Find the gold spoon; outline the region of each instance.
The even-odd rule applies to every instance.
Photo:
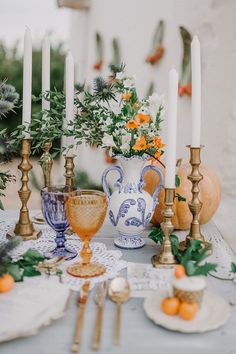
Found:
[[[121,304],[128,300],[131,291],[129,283],[125,278],[117,277],[111,281],[109,286],[108,293],[112,301],[116,303],[116,315],[114,333],[114,345],[118,346],[120,343],[120,332],[121,312]]]

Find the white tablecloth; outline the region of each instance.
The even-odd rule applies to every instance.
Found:
[[[236,354],[235,336],[236,320],[236,308],[232,305],[232,314],[225,326],[217,330],[203,334],[186,334],[171,332],[155,325],[146,317],[143,308],[143,299],[133,298],[122,306],[122,326],[121,345],[118,349],[112,345],[113,323],[115,312],[114,304],[109,300],[106,301],[105,307],[101,348],[99,353],[145,354],[190,354],[212,354]],[[0,345],[0,354],[69,354],[75,324],[77,309],[75,300],[77,295],[76,292],[72,297],[68,311],[66,315],[49,326],[44,328],[36,336],[18,339]],[[90,348],[91,338],[94,326],[96,311],[92,292],[89,299],[85,314],[85,319],[80,354],[86,354],[94,353]],[[128,250],[123,250],[123,259],[134,262],[145,263],[150,263],[150,259],[152,255],[157,253],[157,247],[152,241],[147,238],[145,247],[141,249],[132,251]],[[236,285],[231,281],[222,281],[209,276],[208,281],[208,288],[220,294],[228,301],[233,304],[236,304]],[[108,248],[115,249],[113,245],[113,236],[116,232],[109,224],[105,224],[96,237],[96,241],[104,242]],[[0,220],[12,219],[16,218],[16,212],[0,212]],[[205,233],[219,232],[212,222],[202,228]]]

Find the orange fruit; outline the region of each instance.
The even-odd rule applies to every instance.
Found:
[[[179,316],[184,320],[190,320],[194,319],[199,309],[199,305],[196,303],[191,303],[183,302],[180,304],[179,311]]]
[[[175,274],[174,272],[175,277],[179,279],[180,278],[184,278],[182,277],[186,276],[186,274],[185,269],[183,265],[179,264],[180,265],[176,265],[175,268]]]
[[[5,274],[0,277],[0,293],[2,293],[10,291],[13,287],[15,282],[13,277],[9,274]]]
[[[163,299],[161,304],[161,308],[164,313],[168,315],[173,316],[177,315],[179,311],[180,303],[179,299],[175,297],[168,297]]]

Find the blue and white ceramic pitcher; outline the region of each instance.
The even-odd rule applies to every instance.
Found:
[[[119,161],[121,166],[112,166],[106,169],[103,174],[102,179],[103,188],[107,196],[109,204],[108,207],[108,213],[111,223],[117,228],[119,235],[114,241],[115,245],[118,247],[126,249],[134,249],[143,247],[145,244],[142,234],[146,226],[150,221],[158,201],[158,195],[163,185],[163,176],[161,172],[157,167],[150,165],[144,166],[146,159],[144,156],[134,156],[128,159],[120,155],[116,157]],[[148,192],[142,190],[145,184],[144,179],[144,175],[149,170],[154,170],[160,177],[160,181],[152,197]],[[119,176],[115,184],[115,190],[111,195],[110,193],[106,177],[112,171],[116,171]]]

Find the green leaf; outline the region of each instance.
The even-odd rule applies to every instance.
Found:
[[[178,175],[175,175],[175,186],[178,187],[180,186],[180,179]]]
[[[13,277],[16,282],[24,280],[23,279],[23,271],[20,267],[19,265],[15,264],[8,264],[6,267],[6,273],[8,273],[13,276]]]
[[[186,274],[189,276],[193,276],[195,274],[196,270],[196,264],[192,261],[190,260],[186,262],[184,266],[185,266]]]
[[[158,227],[153,228],[151,232],[148,237],[154,241],[154,242],[158,244],[158,243],[162,244],[163,243],[163,239],[164,237],[163,232],[160,226]]]
[[[179,240],[177,236],[172,234],[171,236],[170,234],[170,238],[172,250],[173,253],[176,257],[179,253]]]
[[[0,210],[4,210],[4,207],[2,201],[0,199]]]
[[[44,260],[46,258],[38,251],[33,249],[29,249],[28,251],[24,253],[22,258],[24,261],[33,265],[38,264],[39,262]]]
[[[180,202],[185,202],[186,200],[186,198],[182,196],[178,193],[176,193],[175,196],[178,200]]]
[[[236,264],[232,262],[231,265],[231,271],[232,273],[236,273]]]
[[[192,241],[191,239],[188,247],[190,250],[196,252],[194,251],[198,251],[202,249],[203,249],[201,242],[198,240],[192,239]]]
[[[31,277],[41,275],[41,273],[40,272],[36,270],[34,266],[32,266],[28,265],[30,266],[26,266],[25,265],[24,270],[23,276]]]
[[[205,263],[204,265],[198,266],[195,270],[193,275],[197,276],[200,275],[205,275],[205,276],[211,271],[215,271],[217,267],[217,264],[209,263]]]

